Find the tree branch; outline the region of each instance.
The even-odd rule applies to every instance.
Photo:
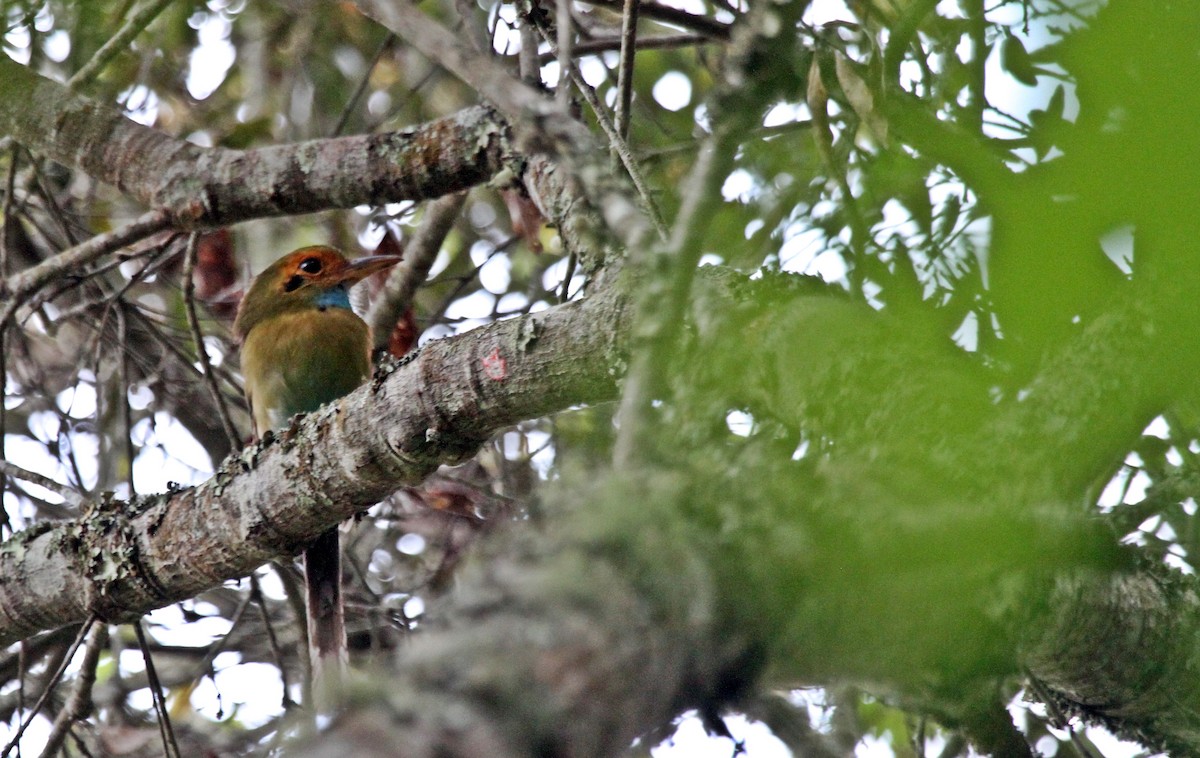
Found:
[[[63,85],[38,75],[6,57],[0,57],[0,130],[32,150],[114,186],[151,207],[168,212],[174,225],[183,229],[224,225],[253,218],[314,212],[320,210],[436,197],[483,183],[504,167],[506,125],[488,109],[475,107],[417,127],[390,133],[351,136],[245,150],[203,148],[133,122],[114,109],[77,96]]]
[[[272,558],[294,554],[323,531],[383,498],[405,483],[415,483],[440,463],[469,457],[496,429],[583,403],[612,399],[616,391],[610,368],[620,357],[624,312],[619,300],[610,294],[496,324],[425,346],[412,360],[382,368],[367,386],[288,429],[226,460],[211,480],[196,488],[128,503],[108,501],[96,505],[80,519],[25,531],[0,546],[0,639],[3,645],[41,630],[86,618],[93,609],[106,619],[124,620],[248,573]]]
[[[375,350],[387,349],[392,330],[411,304],[417,290],[424,283],[445,238],[462,208],[466,198],[466,193],[459,193],[441,198],[427,206],[425,216],[420,226],[404,248],[404,258],[389,274],[385,285],[372,303],[365,320],[370,326]]]

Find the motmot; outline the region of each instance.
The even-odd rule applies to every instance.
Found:
[[[400,261],[400,256],[378,255],[349,260],[335,248],[324,246],[303,247],[277,260],[256,277],[240,303],[233,330],[241,342],[241,362],[245,391],[256,437],[269,430],[283,429],[294,414],[310,412],[354,390],[370,376],[372,342],[367,324],[351,309],[349,290],[355,283]],[[318,537],[304,552],[308,636],[315,710],[319,713],[329,711],[342,685],[348,660],[341,589],[341,561],[338,532],[336,526]]]

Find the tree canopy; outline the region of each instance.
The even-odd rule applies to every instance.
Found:
[[[1194,337],[1200,330],[1193,102],[1186,84],[1200,79],[1196,13],[1188,4],[1074,0],[686,0],[521,0],[514,2],[0,0],[0,220],[0,492],[0,641],[0,713],[24,748],[52,754],[566,756],[649,754],[688,716],[718,737],[744,738],[748,719],[799,755],[843,755],[886,745],[895,755],[1200,754],[1200,592],[1195,577],[1200,440]],[[352,293],[378,347],[375,377],[343,400],[251,442],[231,323],[247,278],[290,249],[312,244],[404,254],[403,264]],[[293,560],[314,537],[345,521],[347,623],[357,683],[340,716],[314,730],[309,711],[301,587]]]

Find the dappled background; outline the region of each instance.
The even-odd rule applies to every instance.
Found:
[[[1189,184],[1191,120],[1156,88],[1163,79],[1185,81],[1183,25],[1100,2],[816,1],[805,12],[792,57],[759,63],[758,75],[775,94],[740,135],[702,246],[700,264],[819,290],[883,313],[912,334],[935,337],[955,359],[971,363],[995,403],[1020,401],[1044,360],[1128,291],[1148,237],[1161,249],[1187,249],[1188,195],[1166,189]],[[2,433],[4,535],[76,514],[79,503],[110,492],[123,499],[203,482],[225,455],[250,439],[231,324],[242,287],[270,261],[300,245],[329,242],[352,254],[403,251],[429,213],[428,205],[407,202],[239,224],[201,234],[164,233],[56,280],[34,294],[1,333],[5,387]],[[67,82],[134,18],[133,34],[74,86],[90,99],[119,104],[130,118],[201,146],[244,148],[401,128],[441,117],[480,101],[480,94],[358,12],[352,2],[4,2],[4,54],[54,79]],[[426,606],[449,590],[474,543],[500,522],[550,520],[540,505],[544,483],[609,465],[616,426],[610,404],[528,421],[498,434],[472,459],[401,491],[361,517],[347,537],[347,623],[354,657],[365,668],[420,632]],[[295,565],[272,564],[255,575],[145,617],[145,635],[179,740],[220,750],[266,750],[276,743],[303,676]],[[397,358],[426,342],[586,296],[591,277],[519,185],[498,183],[469,190],[388,345]],[[680,213],[682,185],[713,122],[709,100],[745,2],[676,0],[642,3],[625,138],[645,179],[644,206],[668,221]],[[1120,450],[1076,507],[1108,516],[1114,538],[1138,546],[1137,558],[1171,575],[1191,576],[1196,544],[1197,410],[1184,402],[1152,420],[1134,449]],[[558,87],[561,71],[551,46],[568,6],[578,73],[595,100],[573,95],[582,119],[600,133],[594,102],[609,120],[619,99],[621,4],[610,0],[552,4],[444,1],[423,6],[466,43],[514,71],[523,42],[537,44],[541,80]],[[955,756],[965,749],[961,735],[852,685],[789,691],[787,715],[765,709],[728,720],[752,756],[781,755],[804,742],[786,726],[830,735],[847,753]],[[3,140],[3,272],[20,271],[144,211],[115,190]],[[800,425],[767,407],[729,406],[723,385],[711,396],[682,392],[655,417],[702,447],[752,450],[813,467],[836,450],[845,420],[819,417]],[[73,729],[75,742],[156,753],[159,736],[142,652],[129,627],[115,626],[98,663],[93,716]],[[1040,703],[1053,698],[1015,686],[1004,694],[1019,725],[1044,754],[1073,750],[1133,755],[1137,748]],[[14,729],[55,671],[76,629],[33,637],[1,658],[0,716]],[[647,737],[637,749],[661,755],[731,754],[733,742],[707,737],[694,714]],[[1148,276],[1170,279],[1187,263],[1167,256],[1150,263]],[[50,724],[37,719],[27,738],[35,750]],[[355,293],[364,308],[378,281]],[[50,715],[65,707],[61,693],[45,709]]]

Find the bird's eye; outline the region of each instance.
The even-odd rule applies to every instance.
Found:
[[[310,274],[316,274],[320,272],[322,267],[321,262],[318,258],[305,258],[299,265],[299,269],[304,272]]]

